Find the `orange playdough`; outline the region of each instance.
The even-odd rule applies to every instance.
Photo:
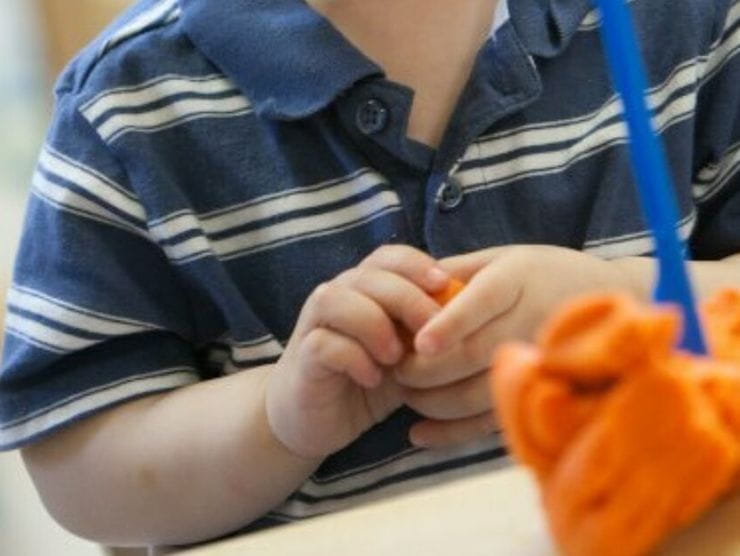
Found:
[[[464,288],[465,283],[455,278],[451,278],[444,289],[430,296],[441,306],[444,306]],[[398,333],[401,340],[407,351],[413,351],[414,338],[412,333],[403,327],[399,326]]]
[[[455,278],[451,278],[448,283],[445,289],[441,290],[432,296],[440,306],[444,306],[464,288],[465,283]]]
[[[591,295],[568,303],[545,324],[536,344],[510,343],[499,347],[492,362],[491,391],[508,445],[515,458],[535,471],[552,534],[563,552],[570,556],[638,556],[654,550],[669,534],[698,518],[722,496],[740,485],[740,291],[724,291],[704,305],[702,314],[711,357],[700,357],[678,351],[676,345],[681,326],[677,310],[640,305],[625,294]]]

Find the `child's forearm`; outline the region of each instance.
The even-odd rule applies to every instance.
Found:
[[[276,441],[269,428],[264,409],[264,393],[270,366],[256,369],[131,402],[79,423],[23,451],[25,462],[50,513],[63,525],[76,534],[110,545],[182,544],[211,538],[232,531],[258,517],[281,502],[305,480],[320,462],[297,458]]]
[[[700,299],[710,296],[719,289],[730,286],[740,287],[740,253],[717,261],[691,261],[688,266],[696,296]],[[644,257],[628,257],[612,261],[626,272],[630,280],[633,291],[642,299],[650,299],[652,291],[656,267],[655,259]]]

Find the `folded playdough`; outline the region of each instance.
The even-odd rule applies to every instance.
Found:
[[[515,458],[533,470],[541,489],[542,500],[553,536],[564,553],[570,556],[637,556],[656,548],[669,534],[696,519],[722,496],[739,486],[740,456],[740,291],[724,291],[703,306],[703,322],[712,356],[703,358],[679,351],[676,347],[681,325],[677,310],[641,305],[626,295],[595,295],[570,302],[545,325],[535,345],[511,342],[498,348],[492,364],[492,394],[508,445]]]

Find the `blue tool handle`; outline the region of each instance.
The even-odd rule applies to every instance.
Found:
[[[674,191],[662,146],[652,126],[645,96],[647,88],[644,69],[628,7],[625,0],[595,0],[600,10],[602,19],[601,32],[614,84],[623,101],[630,140],[629,147],[643,212],[653,233],[658,261],[658,276],[653,298],[659,302],[670,302],[679,304],[683,311],[684,329],[681,347],[701,355],[707,352],[684,259],[684,246],[677,234],[678,214]]]

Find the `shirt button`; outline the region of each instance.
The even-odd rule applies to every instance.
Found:
[[[453,210],[461,204],[463,200],[463,189],[458,180],[452,177],[448,177],[447,181],[445,182],[440,191],[439,198],[439,207],[441,211],[446,212]]]
[[[369,99],[362,104],[359,108],[356,115],[356,125],[361,132],[366,135],[376,134],[384,130],[388,124],[389,114],[388,110],[382,102],[376,99]]]

